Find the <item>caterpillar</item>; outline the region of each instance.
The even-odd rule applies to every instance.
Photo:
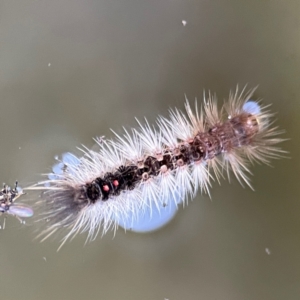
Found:
[[[203,104],[199,110],[196,101],[194,111],[186,98],[185,113],[177,109],[171,110],[169,118],[159,116],[154,127],[145,119],[144,123],[138,120],[138,129],[125,130],[121,135],[114,132],[114,139],[108,140],[102,137],[95,140],[100,150],[81,149],[84,155],[80,158],[69,155],[68,159],[62,160],[58,171],[48,174],[49,178],[29,188],[43,191],[37,205],[43,214],[41,219],[46,221],[45,226],[40,234],[44,240],[61,229],[66,229],[67,233],[62,240],[62,245],[78,233],[87,232],[87,240],[94,240],[100,231],[103,236],[110,229],[115,231],[119,225],[129,229],[146,214],[151,214],[156,211],[159,215],[166,208],[171,207],[170,216],[180,203],[187,203],[188,199],[194,198],[198,191],[209,194],[212,179],[219,181],[226,173],[228,178],[233,174],[242,185],[248,185],[251,189],[249,163],[258,163],[270,164],[270,160],[282,157],[285,152],[276,145],[284,140],[279,135],[283,133],[274,125],[273,114],[268,110],[268,106],[262,106],[259,102],[251,100],[255,89],[246,91],[246,87],[239,91],[238,86],[234,92],[230,92],[229,97],[220,110],[218,110],[216,97],[210,93],[204,96]]]

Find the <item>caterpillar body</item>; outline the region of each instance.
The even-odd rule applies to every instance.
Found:
[[[62,161],[60,172],[49,174],[49,179],[29,188],[44,190],[37,204],[43,211],[42,219],[47,220],[41,234],[44,240],[62,228],[69,229],[61,243],[81,232],[88,231],[87,240],[94,239],[99,232],[104,234],[110,229],[116,230],[119,225],[128,228],[145,213],[160,212],[169,207],[176,208],[178,204],[194,197],[199,190],[208,194],[212,179],[219,181],[225,171],[229,178],[232,172],[239,182],[251,186],[249,178],[249,163],[258,162],[269,164],[270,159],[281,157],[284,152],[275,145],[284,140],[277,136],[282,133],[271,121],[273,114],[256,102],[251,100],[254,90],[245,93],[245,87],[240,93],[237,87],[235,92],[230,92],[228,102],[218,111],[216,97],[209,93],[208,97],[204,96],[204,103],[199,112],[196,102],[194,112],[186,99],[185,106],[186,114],[177,109],[170,111],[170,118],[158,117],[156,126],[151,126],[146,119],[145,124],[138,121],[139,129],[125,130],[122,135],[115,134],[115,140],[96,139],[100,151],[84,149],[84,155],[79,159],[74,156],[72,161]]]

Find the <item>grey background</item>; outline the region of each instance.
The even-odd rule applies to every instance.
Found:
[[[29,220],[23,226],[14,218],[7,218],[6,229],[0,231],[0,299],[152,299],[200,299],[237,300],[300,299],[300,207],[299,190],[300,68],[300,1],[269,1],[123,0],[57,0],[51,1],[35,0],[0,0],[0,152],[0,180],[12,184],[17,178],[24,187],[40,179],[40,174],[50,171],[56,154],[74,150],[82,144],[92,147],[92,137],[99,135],[111,136],[110,127],[119,132],[122,126],[136,126],[134,118],[146,116],[152,122],[158,114],[166,115],[169,107],[183,107],[185,93],[189,99],[201,98],[204,89],[214,90],[222,101],[237,84],[253,86],[260,85],[255,96],[264,98],[264,104],[272,104],[272,110],[278,113],[278,125],[286,131],[285,137],[291,138],[282,146],[290,152],[291,159],[273,161],[274,168],[263,166],[253,166],[255,192],[241,188],[237,182],[222,181],[221,187],[214,183],[211,202],[208,197],[199,195],[188,207],[181,209],[176,218],[162,230],[146,235],[118,231],[115,239],[111,233],[83,247],[85,236],[78,237],[57,253],[58,241],[47,241],[41,244],[33,240],[35,224]],[[183,26],[181,20],[187,20],[187,25]],[[272,252],[269,256],[266,252],[266,247]]]

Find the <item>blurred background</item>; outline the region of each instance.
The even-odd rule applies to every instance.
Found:
[[[37,225],[28,219],[24,225],[12,217],[7,217],[5,230],[0,230],[0,267],[1,299],[109,299],[177,300],[186,299],[250,300],[267,299],[300,299],[300,197],[299,174],[300,84],[300,2],[296,0],[281,1],[195,0],[24,0],[20,1],[2,0],[0,4],[0,152],[0,180],[13,185],[17,178],[23,187],[42,179],[41,174],[51,171],[55,156],[68,151],[78,154],[76,147],[82,144],[92,148],[94,136],[112,137],[111,128],[120,133],[122,126],[136,127],[134,117],[146,116],[152,123],[158,114],[166,115],[169,107],[183,107],[185,93],[192,102],[196,98],[201,100],[204,89],[216,92],[221,102],[236,85],[260,86],[254,96],[264,99],[263,104],[272,104],[272,111],[277,112],[277,125],[286,130],[285,137],[291,138],[281,146],[289,152],[291,159],[274,160],[273,167],[259,166],[252,167],[254,192],[247,188],[243,189],[237,182],[222,181],[220,186],[215,183],[212,189],[212,199],[200,195],[186,207],[163,229],[149,234],[140,234],[119,230],[114,239],[112,233],[84,246],[85,235],[79,236],[57,253],[59,240],[40,243],[34,239]]]

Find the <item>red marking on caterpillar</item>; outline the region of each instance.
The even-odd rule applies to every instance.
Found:
[[[186,114],[177,109],[171,110],[169,119],[160,116],[155,127],[146,120],[144,125],[138,120],[139,128],[128,131],[125,128],[122,136],[115,133],[115,139],[111,140],[102,138],[96,139],[100,151],[85,149],[83,157],[79,159],[74,156],[68,161],[63,159],[58,171],[48,175],[50,180],[41,182],[29,189],[44,190],[41,200],[36,203],[43,209],[43,219],[47,220],[46,227],[40,234],[44,240],[62,228],[70,230],[63,239],[62,244],[69,238],[80,232],[88,232],[88,239],[94,239],[100,230],[104,235],[109,229],[117,230],[118,225],[134,229],[137,219],[143,219],[143,213],[163,213],[164,207],[173,207],[170,216],[178,204],[194,197],[199,190],[208,194],[212,179],[220,180],[224,169],[228,176],[233,173],[239,182],[251,186],[249,178],[250,171],[249,164],[255,162],[269,164],[270,159],[279,158],[286,152],[276,146],[284,140],[277,136],[283,133],[273,126],[272,118],[273,114],[256,102],[250,100],[254,90],[245,93],[245,88],[240,92],[230,93],[228,101],[218,111],[216,98],[209,94],[199,112],[196,102],[194,112],[187,100],[185,104]]]

